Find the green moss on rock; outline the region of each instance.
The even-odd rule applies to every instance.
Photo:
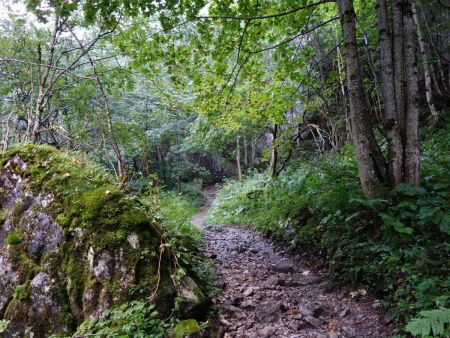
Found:
[[[21,243],[22,241],[22,236],[17,232],[12,232],[7,235],[5,240],[8,245],[17,245]]]
[[[8,214],[8,209],[4,208],[5,209],[0,209],[0,225],[3,224],[6,219],[6,218]]]
[[[200,329],[199,323],[194,319],[188,319],[186,320],[181,321],[175,326],[174,331],[174,338],[182,338],[187,337],[199,331]]]
[[[13,293],[13,299],[19,300],[23,300],[27,298],[29,296],[29,292],[30,282],[28,281],[23,284],[18,285],[15,289]]]
[[[97,230],[104,227],[112,229],[123,228],[128,230],[143,225],[151,226],[149,220],[154,216],[148,214],[138,205],[137,200],[122,194],[118,189],[113,179],[106,171],[87,160],[80,154],[70,155],[48,146],[39,146],[27,144],[0,154],[0,167],[4,166],[13,156],[18,156],[28,165],[23,173],[20,168],[13,168],[17,173],[27,178],[30,189],[36,192],[46,191],[52,194],[55,198],[51,206],[50,211],[55,220],[62,226],[73,228],[78,227]],[[19,211],[23,204],[19,203],[16,207]]]

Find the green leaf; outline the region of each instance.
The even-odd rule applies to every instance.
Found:
[[[427,191],[423,188],[418,186],[406,184],[399,184],[395,189],[394,191],[401,194],[409,196],[417,196],[424,195],[426,192]]]
[[[411,235],[413,233],[413,229],[409,227],[404,226],[404,224],[398,220],[394,222],[393,225],[394,228],[397,232]]]
[[[421,207],[419,211],[419,217],[420,219],[424,219],[429,217],[433,215],[437,212],[441,210],[440,209],[439,207],[427,208],[429,207]]]
[[[434,336],[439,336],[443,334],[446,328],[450,323],[450,309],[438,309],[434,310],[420,311],[419,316],[411,320],[406,326],[405,330],[410,333],[415,337],[417,336],[426,337],[433,333]]]
[[[445,214],[442,218],[441,222],[440,223],[439,228],[442,232],[450,235],[450,214]]]

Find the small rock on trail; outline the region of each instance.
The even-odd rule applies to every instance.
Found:
[[[224,287],[223,292],[213,300],[220,308],[219,322],[223,327],[224,338],[237,338],[283,337],[290,338],[314,337],[333,338],[371,337],[382,338],[391,336],[392,328],[386,324],[377,306],[378,302],[373,298],[367,295],[352,298],[349,290],[336,289],[328,282],[324,283],[326,276],[325,272],[314,271],[306,258],[297,257],[282,250],[269,240],[249,228],[230,225],[205,225],[204,220],[216,193],[216,189],[212,188],[203,191],[208,201],[191,222],[204,230],[204,243],[202,249],[205,255],[213,259],[220,282]]]

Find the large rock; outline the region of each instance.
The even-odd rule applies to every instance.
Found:
[[[160,235],[157,224],[136,199],[121,194],[105,172],[76,157],[70,157],[50,147],[27,145],[11,151],[0,153],[0,319],[9,320],[8,330],[3,336],[24,336],[24,332],[32,332],[34,337],[45,337],[53,333],[71,333],[84,320],[97,320],[105,308],[131,300],[131,287],[139,284],[148,285],[141,292],[141,297],[148,297],[156,278],[158,250],[160,243]],[[164,300],[157,309],[169,312],[175,292],[167,272],[163,270],[159,298]]]

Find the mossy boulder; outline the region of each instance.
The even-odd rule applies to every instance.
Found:
[[[26,145],[0,154],[0,319],[10,320],[6,337],[23,336],[26,331],[33,332],[34,337],[45,337],[51,334],[66,334],[72,332],[85,320],[96,320],[107,307],[124,303],[136,297],[148,297],[156,280],[157,260],[161,236],[157,222],[134,197],[122,194],[105,171],[78,156],[72,156],[47,146]],[[159,299],[164,299],[166,309],[176,295],[168,274],[163,267]],[[132,293],[131,289],[138,289],[141,294]],[[136,284],[147,287],[135,288]]]
[[[188,337],[193,334],[198,332],[201,329],[197,321],[193,319],[190,319],[181,321],[175,326],[174,331],[173,338],[183,338]]]

